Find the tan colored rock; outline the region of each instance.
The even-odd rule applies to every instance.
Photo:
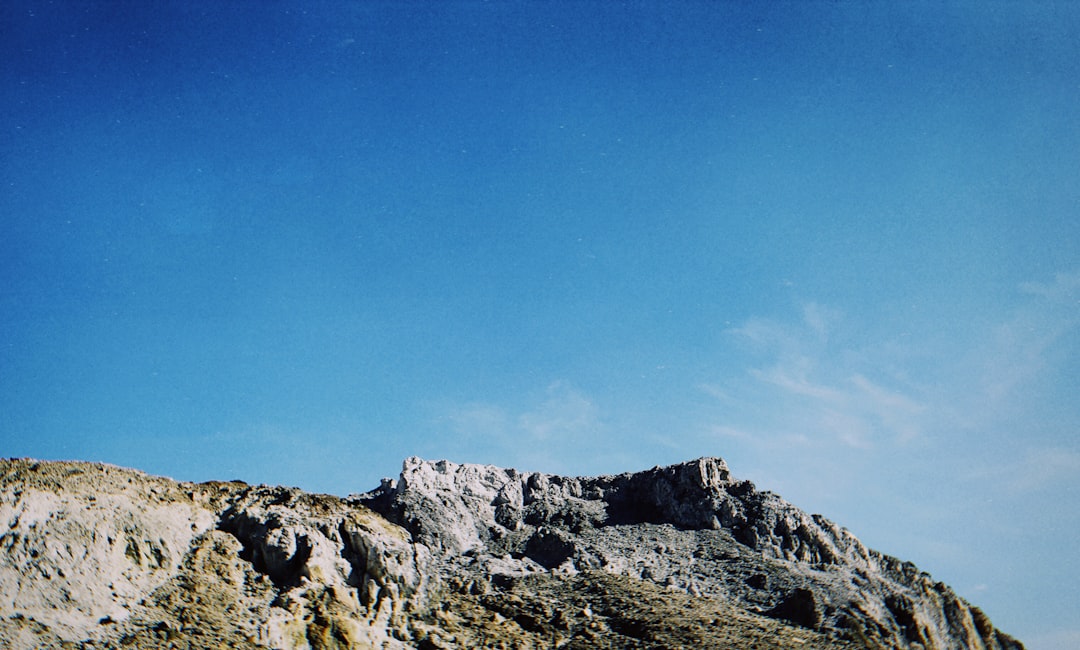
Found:
[[[16,461],[5,468],[0,499],[0,611],[17,612],[48,627],[62,639],[73,640],[88,637],[105,622],[125,621],[140,599],[175,575],[193,539],[215,525],[214,513],[199,506],[169,482],[129,470],[92,464],[47,465]]]
[[[239,483],[186,484],[108,465],[10,460],[0,464],[0,648],[62,647],[64,643],[158,647],[266,647],[301,650],[325,648],[405,648],[412,611],[425,605],[429,557],[426,548],[413,544],[407,533],[359,504],[283,488],[252,487]]]

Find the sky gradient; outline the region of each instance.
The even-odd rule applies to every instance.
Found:
[[[345,495],[373,488],[411,455],[580,475],[636,470],[707,455],[725,458],[735,474],[847,527],[872,547],[909,560],[951,585],[1035,650],[1080,648],[1080,268],[1080,4],[1069,2],[795,3],[419,2],[16,2],[0,7],[0,455],[112,462],[183,480],[240,479]]]

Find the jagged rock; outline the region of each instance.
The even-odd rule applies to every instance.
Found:
[[[617,476],[574,478],[411,458],[405,462],[399,481],[385,481],[379,489],[359,499],[403,526],[441,555],[445,572],[471,584],[486,581],[497,587],[536,573],[537,567],[569,575],[598,568],[695,595],[711,596],[740,603],[745,609],[844,639],[884,646],[1005,649],[1021,647],[1019,643],[981,621],[982,613],[911,565],[866,548],[853,534],[818,515],[809,515],[771,493],[757,490],[751,482],[734,480],[723,460],[709,458]]]
[[[575,478],[409,458],[397,480],[387,480],[375,491],[343,499],[283,487],[251,486],[237,482],[181,483],[103,464],[0,460],[0,646],[12,648],[271,648],[294,649],[375,648],[660,648],[695,647],[1019,649],[1022,645],[994,628],[985,615],[912,565],[865,548],[849,531],[732,477],[722,460],[707,459],[614,476]]]

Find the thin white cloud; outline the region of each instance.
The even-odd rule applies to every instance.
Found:
[[[699,390],[720,401],[727,402],[731,402],[735,399],[730,392],[719,385],[714,383],[703,383],[698,386]]]
[[[1008,397],[1021,385],[1034,379],[1047,365],[1046,349],[1060,335],[1060,331],[1047,331],[1024,317],[998,326],[994,329],[989,349],[982,359],[979,385],[988,401],[996,402]]]
[[[598,407],[588,395],[563,381],[555,381],[548,385],[540,396],[523,404],[507,406],[483,402],[472,402],[443,409],[437,421],[448,424],[453,435],[445,443],[451,449],[441,449],[437,453],[460,453],[463,458],[528,469],[552,471],[573,467],[573,455],[588,447],[605,444],[604,434],[606,430]]]
[[[732,376],[700,385],[702,391],[731,406],[746,401],[772,405],[771,412],[759,412],[754,421],[731,419],[718,424],[737,430],[762,428],[764,435],[779,435],[781,431],[800,430],[819,441],[863,449],[910,443],[928,436],[950,435],[957,430],[973,431],[996,428],[1005,417],[1031,411],[1038,396],[1032,387],[1054,378],[1080,346],[1075,336],[1080,328],[1080,271],[1059,274],[1049,283],[1023,283],[1018,290],[1025,299],[1002,315],[971,325],[970,331],[959,330],[957,339],[934,343],[910,336],[907,322],[879,330],[880,339],[833,336],[838,330],[850,334],[854,328],[841,311],[813,302],[804,305],[796,320],[786,321],[754,317],[727,332],[733,339],[761,356],[763,363],[747,369],[752,387]]]
[[[1040,382],[1051,379],[1068,366],[1080,347],[1077,335],[1080,331],[1080,272],[1059,273],[1051,283],[1023,283],[1019,290],[1026,298],[1001,321],[989,324],[983,333],[973,332],[968,350],[952,374],[952,384],[971,387],[965,392],[958,391],[953,402],[962,406],[964,426],[973,429],[985,428],[1033,408],[1031,400],[1040,400],[1040,395],[1025,395],[1026,391]]]
[[[841,312],[810,302],[803,308],[800,321],[791,323],[754,319],[730,332],[738,339],[747,342],[764,353],[771,360],[767,365],[749,368],[748,374],[759,386],[752,399],[777,406],[780,416],[770,413],[770,422],[784,431],[798,430],[804,435],[858,449],[870,449],[883,441],[904,443],[917,438],[923,431],[922,418],[927,408],[921,399],[899,387],[887,386],[885,377],[871,379],[869,375],[875,369],[868,363],[860,363],[867,355],[857,350],[850,350],[829,342],[831,331],[843,322]],[[700,387],[707,393],[729,402],[738,399],[732,395],[746,394],[747,388],[730,381],[725,384],[714,382]],[[726,426],[738,428],[737,423],[725,422]]]
[[[837,322],[842,318],[842,314],[838,311],[814,302],[810,302],[803,305],[803,321],[809,329],[822,343],[828,339],[833,326]]]
[[[598,410],[589,398],[580,392],[561,382],[556,382],[548,386],[545,400],[540,405],[518,416],[517,420],[518,428],[532,438],[541,441],[550,441],[594,432],[599,426]]]
[[[1025,644],[1029,647],[1043,650],[1074,650],[1080,647],[1080,629],[1058,629],[1060,630],[1047,631],[1032,637],[1024,637]]]
[[[735,336],[762,348],[774,350],[779,354],[783,355],[788,352],[797,350],[803,347],[798,335],[798,330],[794,328],[770,319],[752,318],[739,327],[730,329],[729,332]]]
[[[1080,452],[1064,448],[1037,448],[1028,450],[1020,462],[1012,464],[1007,468],[1002,468],[997,476],[1008,476],[1007,484],[1013,491],[1024,492],[1031,492],[1051,487],[1067,481],[1072,482],[1080,481]]]
[[[817,417],[818,424],[822,430],[832,432],[837,440],[849,447],[860,449],[870,449],[872,445],[871,441],[874,432],[869,422],[863,417],[857,414],[842,410],[831,408],[824,408]]]
[[[1023,292],[1042,297],[1052,302],[1080,306],[1080,270],[1073,271],[1056,274],[1053,282],[1049,283],[1027,282],[1021,284],[1020,288]]]
[[[750,375],[759,380],[773,385],[791,394],[807,397],[827,403],[839,403],[847,401],[848,397],[846,392],[808,379],[805,359],[799,359],[797,362],[774,366],[767,369],[750,369]]]
[[[467,403],[451,410],[446,419],[450,422],[455,433],[465,437],[487,437],[504,435],[510,428],[511,419],[504,409],[494,405],[479,403]]]
[[[860,374],[854,374],[850,382],[857,391],[855,398],[865,411],[882,424],[885,429],[893,433],[899,442],[908,442],[919,436],[922,432],[921,416],[928,408],[925,404],[898,390],[886,388]]]
[[[906,480],[913,474],[961,482],[980,490],[1004,489],[1016,495],[1080,483],[1080,453],[1075,430],[1080,408],[1068,394],[1077,381],[1077,356],[1080,352],[1080,274],[1062,273],[1049,282],[1020,284],[1011,296],[1002,295],[997,310],[967,315],[968,321],[949,320],[950,313],[920,315],[920,320],[895,319],[883,322],[855,322],[841,311],[811,302],[789,320],[753,318],[726,331],[735,351],[757,360],[726,372],[722,369],[697,388],[713,407],[704,413],[698,431],[720,452],[780,477],[805,476],[828,498],[876,477]],[[836,470],[825,479],[815,468],[826,465]]]
[[[744,430],[730,426],[718,425],[710,427],[710,433],[714,436],[730,439],[741,440],[750,440],[755,436]]]

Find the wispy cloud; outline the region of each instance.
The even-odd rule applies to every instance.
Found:
[[[767,425],[777,434],[795,427],[819,442],[868,449],[886,445],[902,445],[958,429],[973,430],[990,426],[1002,413],[1020,408],[1023,390],[1061,370],[1070,350],[1075,353],[1076,334],[1080,326],[1080,272],[1058,274],[1050,283],[1023,283],[1010,307],[943,342],[933,344],[910,337],[905,323],[876,330],[879,338],[850,336],[858,328],[839,310],[815,303],[804,304],[798,317],[788,321],[754,318],[728,331],[732,339],[758,355],[759,363],[748,368],[744,377],[728,376],[701,386],[703,391],[727,404],[750,401],[772,405],[772,412],[757,422],[726,421],[719,424],[735,431]],[[836,337],[838,329],[848,336]]]
[[[529,469],[558,470],[562,468],[573,468],[572,454],[603,443],[602,437],[606,430],[599,408],[591,397],[564,381],[556,381],[549,384],[538,397],[513,406],[484,402],[474,402],[448,407],[437,419],[449,424],[456,449],[449,450],[471,460],[482,458],[489,462]]]
[[[766,369],[754,368],[749,371],[750,375],[759,380],[770,384],[790,394],[810,398],[824,402],[840,402],[845,400],[845,395],[843,391],[812,380],[808,377],[810,370],[808,363],[804,363],[805,359],[800,359],[800,363],[795,364],[787,363],[781,363]]]
[[[1080,482],[1080,452],[1062,447],[1039,447],[1026,450],[1021,458],[1010,461],[990,470],[982,470],[981,478],[996,480],[1012,492],[1024,494],[1051,488],[1064,482]]]
[[[1025,643],[1028,647],[1037,648],[1044,650],[1074,650],[1080,646],[1080,629],[1059,629],[1038,634],[1037,636],[1024,638]]]
[[[598,409],[589,398],[582,393],[561,382],[556,382],[548,386],[545,399],[541,404],[517,417],[518,428],[533,439],[539,441],[546,441],[588,434],[596,431],[599,426],[599,418]]]
[[[1074,307],[1080,306],[1080,269],[1056,274],[1052,283],[1026,282],[1020,284],[1020,289],[1024,292],[1044,298],[1054,304],[1070,305]]]
[[[450,424],[453,431],[456,435],[469,439],[474,438],[490,438],[506,435],[509,429],[512,418],[504,408],[491,404],[473,402],[464,404],[453,408],[443,416]]]
[[[921,320],[875,320],[873,315],[852,316],[841,310],[809,302],[789,319],[752,318],[726,331],[733,348],[751,360],[729,372],[721,371],[698,388],[716,404],[700,430],[729,455],[737,455],[756,472],[779,477],[804,477],[830,496],[873,480],[954,480],[968,483],[964,489],[983,490],[998,486],[1015,494],[1080,483],[1080,453],[1075,432],[1080,410],[1072,396],[1080,389],[1075,357],[1080,351],[1080,272],[1060,274],[1048,282],[1018,284],[985,312],[966,315],[967,321],[948,320],[949,312],[920,314]],[[820,477],[820,467],[832,467],[840,474]]]
[[[888,385],[886,377],[869,377],[873,369],[868,363],[859,363],[866,355],[831,342],[832,331],[845,318],[841,312],[815,303],[803,305],[801,319],[789,323],[755,318],[728,332],[737,340],[748,344],[765,357],[765,365],[748,368],[747,375],[756,386],[754,400],[772,405],[784,414],[779,429],[789,435],[795,428],[803,435],[856,448],[869,448],[882,441],[907,442],[919,436],[923,429],[921,419],[927,407],[921,397],[911,392],[910,388]],[[702,385],[706,393],[725,400],[748,399],[746,385],[738,378],[728,378],[725,382]],[[740,430],[734,423],[724,423],[728,429]],[[771,421],[777,425],[775,413]]]
[[[1017,386],[1036,377],[1056,360],[1052,348],[1080,324],[1080,272],[1065,274],[1058,274],[1052,283],[1024,283],[1020,289],[1032,299],[1015,312],[1012,318],[996,327],[991,340],[993,353],[986,356],[983,386],[989,399],[999,399]]]
[[[1006,422],[1022,422],[1028,426],[1037,426],[1035,421],[1051,414],[1042,411],[1040,404],[1046,402],[1048,393],[1066,390],[1062,383],[1072,382],[1075,391],[1080,389],[1075,372],[1069,377],[1068,370],[1080,349],[1080,271],[1059,274],[1049,283],[1022,283],[1013,307],[998,320],[985,323],[981,330],[973,331],[958,352],[948,375],[952,388],[949,392],[956,424],[968,430],[980,430]]]

